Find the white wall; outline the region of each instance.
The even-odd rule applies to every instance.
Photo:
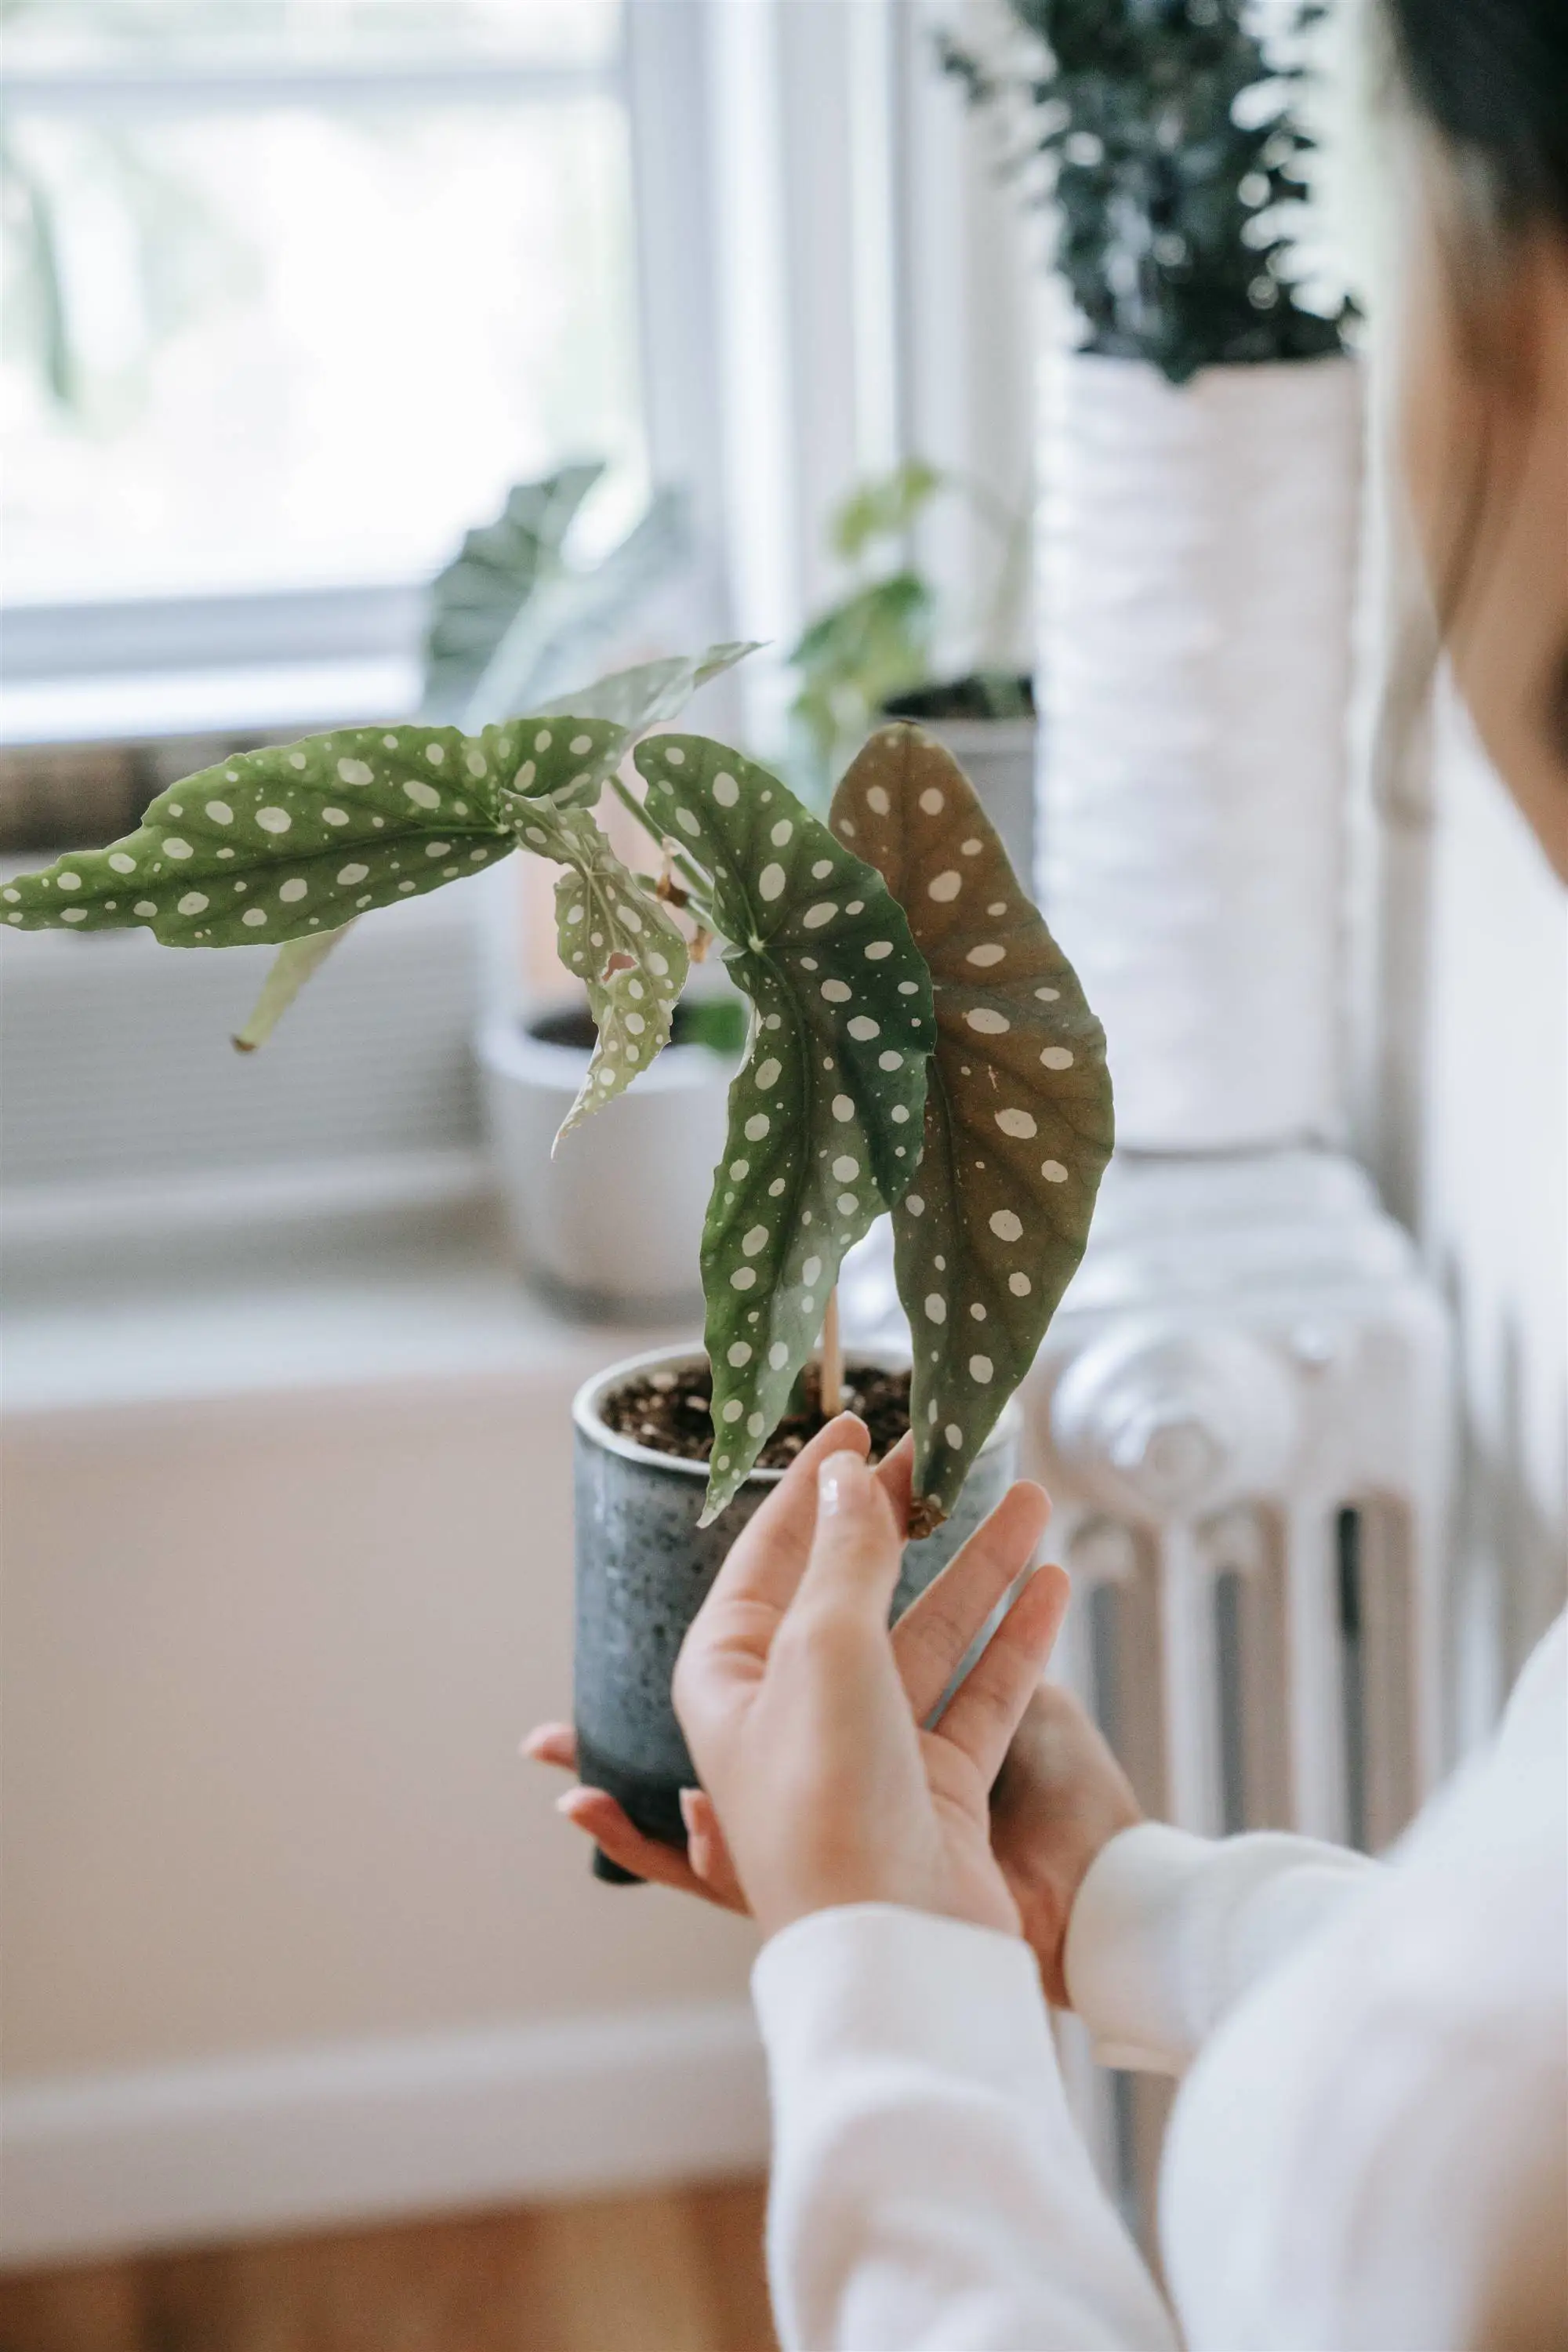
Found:
[[[570,1714],[571,1462],[563,1379],[296,1393],[28,1418],[10,1436],[5,1482],[6,2067],[16,2076],[171,2061],[365,2033],[371,2036],[742,1990],[748,1942],[730,1921],[651,1891],[612,1893],[588,1880],[585,1843],[552,1816],[553,1777],[519,1760],[516,1744],[533,1720]]]
[[[5,1462],[3,1723],[6,2151],[0,2252],[13,2261],[107,2245],[752,2165],[764,2147],[760,2068],[743,2002],[752,1940],[743,1923],[656,1889],[610,1890],[589,1878],[586,1843],[552,1811],[558,1781],[515,1752],[532,1721],[571,1714],[571,1388],[588,1367],[624,1351],[622,1334],[573,1333],[533,1369],[15,1414]],[[93,1347],[91,1307],[78,1310],[77,1345]]]

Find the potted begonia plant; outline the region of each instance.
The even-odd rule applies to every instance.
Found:
[[[144,926],[166,944],[194,948],[276,942],[280,955],[243,1045],[253,1046],[350,922],[522,851],[554,862],[560,954],[587,992],[597,1045],[562,1138],[648,1067],[669,1036],[697,927],[717,939],[751,1019],[701,1240],[707,1342],[611,1368],[579,1393],[576,1706],[582,1769],[650,1833],[680,1842],[679,1788],[693,1777],[668,1700],[674,1652],[733,1535],[826,1412],[861,1402],[881,1447],[913,1428],[913,1496],[903,1591],[912,1594],[942,1566],[1011,1475],[1005,1412],[1082,1251],[1112,1129],[1100,1027],[954,760],[915,726],[874,735],[845,775],[824,824],[771,772],[712,739],[668,731],[633,737],[728,650],[603,682],[574,698],[580,708],[488,725],[359,727],[235,756],[160,793],[133,835],[3,886],[0,912],[21,929]],[[899,1289],[912,1329],[910,1361],[841,1365],[832,1301],[844,1253],[890,1211]],[[656,848],[658,875],[636,874],[613,851],[592,812],[607,783],[635,814]],[[616,772],[629,749],[641,790]]]

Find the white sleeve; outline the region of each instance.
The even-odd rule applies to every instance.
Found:
[[[1152,1822],[1124,1832],[1104,1848],[1083,1880],[1070,1916],[1064,1969],[1073,2006],[1089,2032],[1097,2059],[1107,2065],[1176,2074],[1184,2071],[1213,2030],[1255,1985],[1359,1899],[1378,1878],[1379,1865],[1351,1851],[1292,1835],[1261,1832],[1215,1842]]]
[[[1173,2326],[1149,2273],[1097,2179],[1068,2109],[1033,1954],[1020,1939],[895,1906],[858,1906],[816,1913],[773,1937],[757,1960],[752,1987],[768,2056],[774,2123],[768,2266],[784,2352],[1176,2352]]]
[[[1561,1624],[1520,1687],[1500,1741],[1467,1767],[1405,1838],[1360,1898],[1281,1964],[1220,2024],[1194,2065],[1176,2101],[1162,2175],[1162,2240],[1169,2280],[1192,2346],[1297,2352],[1304,2346],[1377,2347],[1381,2352],[1471,2352],[1568,2344],[1568,2273],[1562,2248],[1568,2189],[1568,1688]]]

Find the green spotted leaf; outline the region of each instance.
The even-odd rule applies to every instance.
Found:
[[[519,833],[527,847],[566,866],[554,890],[561,961],[585,983],[598,1037],[584,1082],[555,1139],[555,1148],[584,1118],[624,1090],[654,1059],[668,1041],[675,1005],[687,978],[689,954],[684,937],[668,913],[620,861],[589,815],[544,803],[526,805],[520,817]]]
[[[844,1252],[905,1192],[919,1160],[927,1057],[932,1039],[931,982],[903,914],[873,867],[842,847],[773,775],[706,739],[661,733],[639,745],[634,758],[646,782],[647,820],[711,877],[711,904],[729,970],[753,1006],[751,1054],[731,1089],[727,1144],[706,1219],[701,1255],[716,1436],[702,1524],[718,1516],[752,1467],[814,1345]]]
[[[950,1512],[978,1450],[1032,1363],[1053,1312],[1084,1250],[1100,1175],[1111,1150],[1114,1121],[1103,1034],[1067,961],[1021,886],[967,779],[946,751],[917,727],[899,725],[875,734],[841,780],[830,814],[834,833],[876,866],[904,908],[933,982],[936,1026],[919,1179],[894,1211],[896,1277],[912,1332],[916,1507],[910,1532],[927,1532]]]
[[[568,791],[625,733],[602,720],[492,729],[473,741],[453,729],[410,726],[342,730],[230,758],[171,787],[151,803],[138,831],[101,850],[68,853],[45,873],[19,877],[0,890],[0,907],[9,922],[26,928],[148,928],[165,944],[184,947],[281,942],[339,928],[355,916],[479,870],[513,849],[517,795]]]
[[[697,656],[673,656],[607,675],[592,685],[541,705],[538,715],[570,713],[612,720],[632,734],[675,719],[701,687],[760,648],[757,641],[716,643]]]
[[[716,644],[698,656],[675,656],[616,672],[540,707],[526,719],[486,730],[507,742],[518,735],[531,740],[542,731],[536,722],[559,720],[566,729],[565,744],[580,740],[579,720],[609,721],[611,730],[577,761],[575,772],[546,787],[533,781],[518,788],[533,795],[545,789],[557,806],[591,809],[635,736],[649,727],[676,717],[700,688],[758,648],[752,643]],[[552,730],[542,730],[547,745],[555,740]]]

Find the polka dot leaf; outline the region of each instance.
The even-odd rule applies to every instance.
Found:
[[[667,911],[621,862],[587,814],[532,803],[519,812],[519,837],[527,848],[565,866],[555,890],[558,943],[562,961],[584,983],[598,1035],[584,1083],[555,1139],[555,1148],[589,1113],[619,1094],[653,1061],[668,1039],[674,1008],[687,977],[689,956],[684,936]]]
[[[516,816],[521,803],[548,801],[557,808],[592,810],[631,740],[631,730],[619,722],[577,716],[550,717],[548,725],[540,723],[543,713],[533,718],[487,727],[476,740],[478,747],[502,774],[512,772],[500,788],[500,805]]]
[[[148,928],[165,944],[183,947],[281,943],[341,927],[355,916],[480,870],[516,846],[511,822],[519,793],[567,788],[619,730],[598,720],[491,730],[476,741],[452,729],[413,726],[346,730],[232,757],[172,786],[152,802],[138,831],[100,851],[70,852],[44,873],[16,878],[0,893],[0,912],[21,928]]]
[[[1021,887],[970,782],[946,751],[917,727],[898,725],[873,735],[840,782],[830,815],[833,833],[876,866],[904,908],[932,979],[936,1025],[919,1177],[893,1212],[897,1281],[912,1331],[916,1506],[910,1532],[926,1533],[949,1514],[977,1452],[1032,1362],[1057,1305],[1081,1256],[1114,1129],[1104,1038],[1072,970]]]
[[[676,718],[700,688],[761,647],[752,641],[716,643],[696,656],[673,656],[615,672],[556,699],[540,705],[536,715],[577,714],[615,721],[631,735]]]
[[[902,913],[873,868],[841,846],[776,778],[722,746],[697,737],[659,734],[638,745],[635,761],[646,782],[647,820],[711,878],[711,903],[730,971],[754,1008],[750,1052],[731,1089],[727,1141],[705,1223],[701,1257],[716,1434],[702,1524],[715,1517],[738,1488],[784,1410],[795,1375],[813,1350],[844,1252],[903,1193],[918,1163],[927,1059],[932,1038],[931,981]]]

